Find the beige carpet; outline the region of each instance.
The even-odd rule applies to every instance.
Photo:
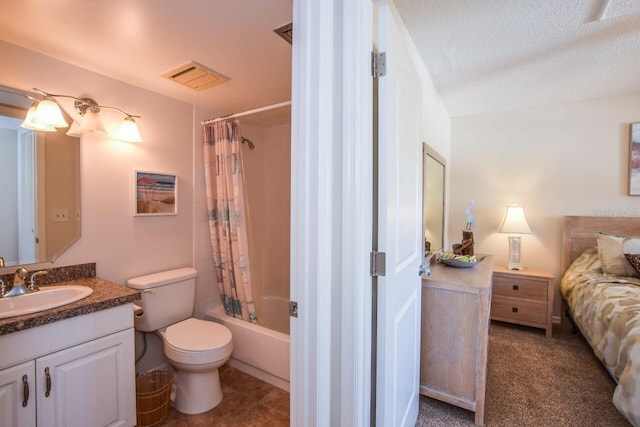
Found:
[[[544,331],[496,322],[492,322],[490,330],[487,385],[484,424],[488,426],[630,426],[628,422],[617,410],[611,401],[615,383],[593,354],[586,342],[579,334],[573,334],[566,318],[562,326],[554,325],[554,338],[545,338]],[[421,396],[419,414],[416,426],[474,426],[474,413],[432,399]]]

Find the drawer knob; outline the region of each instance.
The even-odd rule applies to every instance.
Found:
[[[512,312],[514,313],[518,313],[518,308],[516,307],[512,307]]]
[[[519,286],[517,284],[513,284],[512,287],[514,291],[518,291],[519,290]]]

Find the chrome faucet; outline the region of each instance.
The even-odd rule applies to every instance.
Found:
[[[38,291],[39,289],[35,282],[35,278],[40,275],[48,274],[48,272],[44,270],[32,273],[30,277],[28,271],[23,267],[21,267],[16,270],[12,286],[8,286],[2,282],[1,286],[0,297],[4,298],[22,295],[29,293]]]
[[[21,267],[16,270],[14,277],[13,285],[7,289],[2,293],[2,297],[10,297],[27,294],[29,290],[25,285],[24,281],[28,278],[28,271],[23,267]]]

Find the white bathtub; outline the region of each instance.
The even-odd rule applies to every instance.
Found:
[[[224,324],[232,333],[234,350],[228,363],[233,367],[289,392],[290,372],[290,340],[288,335],[260,326],[249,323],[226,315],[222,306],[205,311],[204,319]]]

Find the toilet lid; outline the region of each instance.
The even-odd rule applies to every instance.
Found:
[[[190,318],[170,326],[166,330],[165,339],[168,344],[175,348],[185,351],[204,351],[213,350],[228,345],[232,338],[231,332],[223,325],[210,321],[206,321],[193,318]]]

